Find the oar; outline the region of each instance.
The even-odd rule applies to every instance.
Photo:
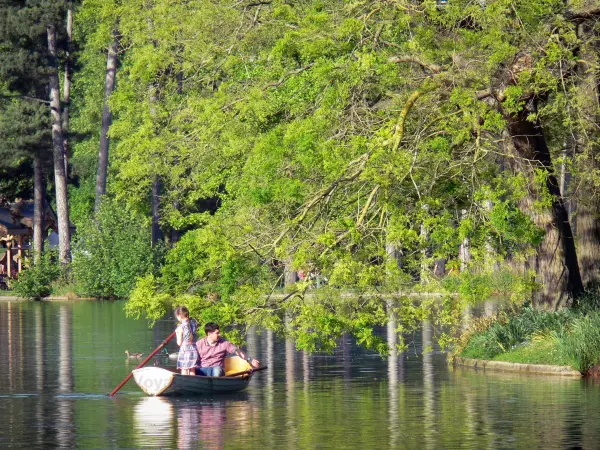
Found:
[[[268,368],[268,366],[261,366],[261,367],[248,370],[231,374],[226,375],[226,377],[233,377],[251,373],[264,370]]]
[[[168,342],[176,335],[175,331],[164,340],[162,342],[150,355],[137,366],[134,370],[142,368],[146,363],[164,347],[165,347]],[[127,382],[133,375],[133,371],[108,395],[113,396],[120,388],[124,386]]]

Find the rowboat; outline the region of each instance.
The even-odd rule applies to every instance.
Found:
[[[225,358],[225,376],[219,377],[181,375],[173,369],[154,367],[144,367],[133,371],[133,377],[138,386],[148,395],[153,396],[182,395],[205,395],[236,392],[243,390],[248,386],[253,374],[252,368],[248,362],[237,356]]]

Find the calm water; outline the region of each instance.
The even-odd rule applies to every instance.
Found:
[[[161,321],[151,331],[144,322],[125,319],[122,302],[76,302],[68,303],[0,302],[0,448],[32,447],[93,448],[356,448],[591,448],[600,448],[600,386],[580,380],[479,373],[449,368],[442,352],[419,355],[421,347],[431,345],[432,327],[426,324],[416,336],[412,352],[385,360],[355,347],[349,338],[343,341],[335,355],[309,355],[295,350],[293,344],[280,341],[268,333],[249,333],[249,351],[270,368],[255,375],[247,392],[228,397],[166,399],[145,397],[132,381],[113,399],[106,396],[136,364],[125,361],[124,350],[149,353],[174,327],[173,321]],[[393,343],[394,335],[384,329],[380,331]]]

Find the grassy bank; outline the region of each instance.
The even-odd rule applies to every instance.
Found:
[[[600,311],[597,297],[587,297],[576,307],[555,312],[539,311],[526,306],[519,310],[499,312],[495,317],[476,319],[470,329],[462,335],[455,354],[462,357],[511,362],[517,363],[566,365],[585,373],[596,364],[600,363]]]

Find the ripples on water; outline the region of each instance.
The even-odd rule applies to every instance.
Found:
[[[295,350],[293,343],[280,341],[267,332],[251,332],[248,337],[249,352],[270,368],[255,375],[247,391],[235,395],[191,398],[154,398],[143,396],[132,381],[113,399],[106,396],[137,363],[125,360],[124,350],[148,353],[172,331],[175,322],[162,320],[151,331],[144,322],[125,319],[122,302],[78,302],[68,303],[0,302],[0,448],[32,447],[101,448],[365,448],[600,448],[600,387],[580,380],[477,373],[469,369],[453,370],[447,366],[445,355],[439,351],[420,355],[421,348],[432,345],[432,327],[426,323],[416,337],[414,351],[385,360],[357,348],[349,338],[343,339],[334,355],[310,355]],[[396,341],[393,327],[379,330],[392,346]],[[160,364],[173,364],[163,358]]]

